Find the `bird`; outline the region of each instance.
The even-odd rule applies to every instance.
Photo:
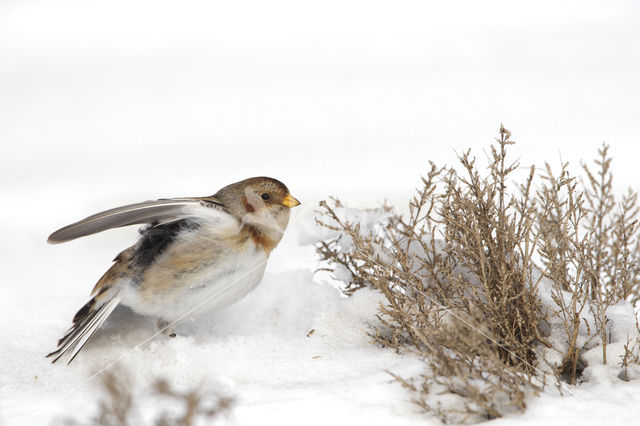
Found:
[[[57,349],[46,356],[53,357],[52,364],[69,353],[69,365],[118,305],[126,306],[138,314],[155,318],[160,333],[175,338],[175,327],[182,320],[230,305],[243,298],[261,282],[270,254],[280,241],[289,221],[290,209],[300,204],[283,183],[273,178],[261,176],[247,179],[227,185],[211,196],[158,199],[119,207],[98,213],[57,230],[48,237],[47,243],[57,244],[117,227],[142,224],[138,241],[115,257],[113,264],[95,284],[90,299],[73,317],[72,325],[62,338],[58,340]]]

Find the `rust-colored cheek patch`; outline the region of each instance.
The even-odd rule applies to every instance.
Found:
[[[243,204],[245,208],[248,213],[252,213],[255,212],[255,208],[251,205],[245,196],[244,198],[243,196]]]

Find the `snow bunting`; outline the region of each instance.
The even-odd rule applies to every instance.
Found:
[[[113,228],[136,224],[148,224],[140,230],[141,235],[137,243],[117,255],[112,266],[99,280],[92,291],[91,300],[80,309],[73,318],[73,325],[59,341],[57,350],[47,355],[55,362],[66,353],[70,353],[69,364],[115,308],[122,304],[141,314],[157,318],[159,331],[173,338],[176,323],[205,311],[217,309],[232,304],[245,296],[258,285],[264,273],[268,256],[281,239],[288,222],[291,208],[300,204],[280,181],[266,177],[255,177],[226,186],[212,196],[163,199],[138,203],[101,212],[58,230],[49,236],[48,243],[60,243]]]

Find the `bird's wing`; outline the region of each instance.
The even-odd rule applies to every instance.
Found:
[[[93,234],[109,229],[136,224],[151,223],[156,221],[166,222],[188,217],[209,216],[213,214],[227,215],[225,207],[220,201],[213,197],[194,197],[190,198],[173,198],[142,202],[112,209],[101,212],[64,227],[51,234],[47,241],[53,244],[69,241],[81,237]]]
[[[70,364],[79,352],[104,322],[120,302],[121,296],[118,292],[114,292],[100,305],[96,306],[96,298],[92,298],[74,317],[74,323],[65,336],[58,341],[58,348],[53,352],[45,356],[49,357],[56,356],[51,363],[56,363],[66,352],[72,351],[67,364]]]

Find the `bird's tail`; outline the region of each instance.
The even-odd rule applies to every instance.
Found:
[[[73,324],[66,334],[58,342],[58,349],[45,357],[55,357],[52,362],[53,364],[69,351],[70,357],[68,364],[76,357],[79,352],[112,312],[120,302],[121,298],[118,291],[104,292],[95,296],[77,312],[73,319]]]

